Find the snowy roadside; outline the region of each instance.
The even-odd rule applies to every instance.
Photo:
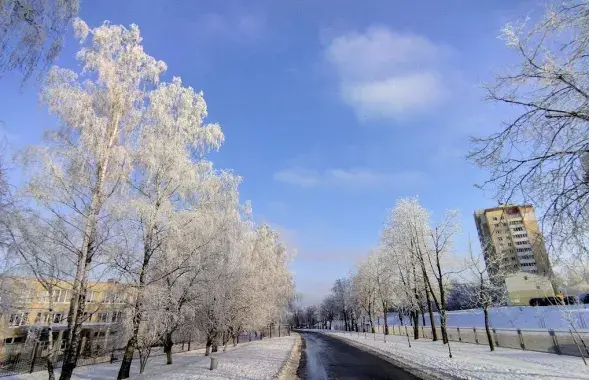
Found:
[[[405,366],[425,373],[430,377],[441,379],[453,378],[462,379],[479,379],[483,380],[500,379],[589,379],[589,368],[585,367],[581,358],[509,349],[499,348],[494,352],[490,352],[487,346],[479,346],[471,344],[451,342],[453,358],[449,359],[447,347],[440,342],[433,342],[429,340],[412,340],[410,349],[406,338],[398,336],[387,336],[385,343],[381,334],[374,335],[368,334],[366,338],[363,334],[326,331],[321,331],[321,333],[355,343],[360,347],[364,346]]]
[[[133,380],[158,379],[182,380],[187,379],[270,379],[277,378],[289,358],[293,348],[296,334],[289,336],[239,344],[236,348],[229,347],[226,352],[220,352],[212,355],[219,358],[219,365],[217,370],[209,371],[210,359],[204,356],[204,350],[198,350],[182,353],[174,354],[174,364],[165,366],[165,355],[151,358],[147,365],[144,375],[139,375],[138,360],[134,360],[131,372]],[[106,363],[76,368],[72,379],[78,380],[87,379],[97,380],[116,379],[120,363]],[[42,371],[30,374],[13,376],[2,378],[8,380],[47,380],[47,373]]]

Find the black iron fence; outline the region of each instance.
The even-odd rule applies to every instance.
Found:
[[[0,377],[47,370],[48,342],[36,342],[32,343],[10,344],[4,346],[4,354],[0,359]],[[80,352],[77,362],[77,366],[82,366],[121,361],[126,347],[122,347],[116,339],[109,339],[105,337],[97,337],[95,338],[83,338],[80,347]],[[251,331],[243,332],[237,336],[235,343],[242,343],[282,336],[290,335],[291,330],[289,325],[270,325],[258,331]],[[176,344],[171,348],[173,353],[189,351],[206,347],[204,341],[197,333],[188,337],[175,337]],[[55,369],[60,369],[63,363],[63,350],[59,347],[55,351],[53,361]],[[149,357],[159,356],[165,354],[163,346],[153,346]],[[134,359],[139,359],[137,350],[134,355]],[[229,340],[228,345],[233,344]]]
[[[0,377],[47,370],[47,358],[48,351],[46,342],[35,342],[34,344],[28,345],[23,344],[6,346],[4,356],[0,363]],[[125,351],[125,347],[119,348],[101,348],[99,344],[103,341],[87,341],[81,351],[77,362],[77,366],[85,366],[95,364],[120,361]],[[173,345],[172,352],[174,353],[188,351],[195,348],[190,340],[186,340]],[[54,354],[53,364],[56,369],[62,368],[63,360],[63,351],[58,349]],[[163,355],[164,351],[162,346],[152,347],[150,356],[156,356]],[[136,350],[134,358],[138,358],[138,353]]]

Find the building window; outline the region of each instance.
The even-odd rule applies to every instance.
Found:
[[[62,321],[62,317],[63,317],[62,313],[54,313],[53,316],[53,323],[61,323]]]
[[[86,294],[85,299],[87,303],[91,303],[96,302],[97,294],[97,292],[91,291],[87,291]]]
[[[70,301],[69,296],[69,291],[67,290],[62,289],[58,289],[53,291],[53,302],[58,303],[65,303]]]
[[[501,241],[504,239],[502,237],[498,237],[498,240]]]
[[[107,323],[108,321],[108,313],[106,312],[102,312],[98,313],[98,322],[103,323]]]
[[[14,313],[10,315],[9,320],[9,325],[12,326],[20,326],[27,325],[28,323],[28,319],[29,313]]]
[[[497,217],[495,217],[491,218],[495,221],[497,220]]]
[[[511,260],[514,261],[517,259],[515,257],[511,257]]]
[[[114,312],[112,313],[111,322],[114,323],[118,323],[122,321],[122,316],[123,316],[122,312]]]

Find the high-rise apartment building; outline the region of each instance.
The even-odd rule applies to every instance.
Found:
[[[551,276],[552,272],[550,263],[533,207],[529,205],[501,205],[494,208],[475,211],[474,215],[479,237],[487,265],[491,271],[495,265],[500,265],[508,272],[516,272],[520,271],[547,276]]]

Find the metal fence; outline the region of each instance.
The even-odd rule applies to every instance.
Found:
[[[576,331],[568,330],[538,329],[520,329],[492,328],[491,337],[497,347],[517,349],[571,356],[589,357],[589,331],[585,330]],[[447,331],[449,340],[456,342],[481,345],[489,345],[485,328],[477,327],[458,327],[448,326]],[[389,329],[389,335],[406,336],[413,338],[413,325],[391,325]],[[425,339],[432,339],[432,329],[428,326],[418,326],[419,337]],[[385,326],[375,326],[376,334],[383,334]],[[439,325],[436,329],[438,338],[443,337]]]
[[[47,342],[37,342],[33,345],[13,345],[5,347],[5,353],[3,358],[0,362],[0,377],[47,370],[47,363],[46,359],[47,351]],[[119,361],[121,360],[125,351],[125,347],[108,349],[100,347],[101,340],[88,340],[81,349],[77,362],[77,366],[85,366],[95,364]],[[197,347],[192,347],[192,342],[189,340],[174,344],[172,348],[173,353],[188,351]],[[57,369],[61,368],[64,356],[63,351],[59,350],[54,354],[54,367]],[[163,347],[159,346],[152,349],[150,356],[158,356],[164,354]],[[134,358],[138,358],[138,353],[136,350]]]
[[[36,342],[32,344],[13,344],[4,346],[4,354],[0,361],[0,377],[47,370],[46,357],[48,353],[48,342]],[[80,346],[80,352],[77,362],[77,366],[85,366],[95,364],[113,362],[120,362],[125,352],[125,347],[115,346],[117,341],[113,339],[109,341],[105,338],[95,338],[93,339],[83,339]],[[290,335],[290,325],[270,325],[258,331],[244,332],[237,336],[235,343],[249,342],[269,338]],[[173,345],[171,352],[175,353],[204,348],[205,344],[202,338],[189,336],[184,338],[176,337],[175,341],[181,341]],[[60,369],[63,363],[63,351],[58,349],[54,356],[54,369]],[[150,357],[159,356],[165,353],[162,346],[156,346],[151,349]],[[138,359],[138,352],[135,350],[134,359]],[[229,346],[234,342],[228,341]],[[218,349],[222,349],[221,344]]]

